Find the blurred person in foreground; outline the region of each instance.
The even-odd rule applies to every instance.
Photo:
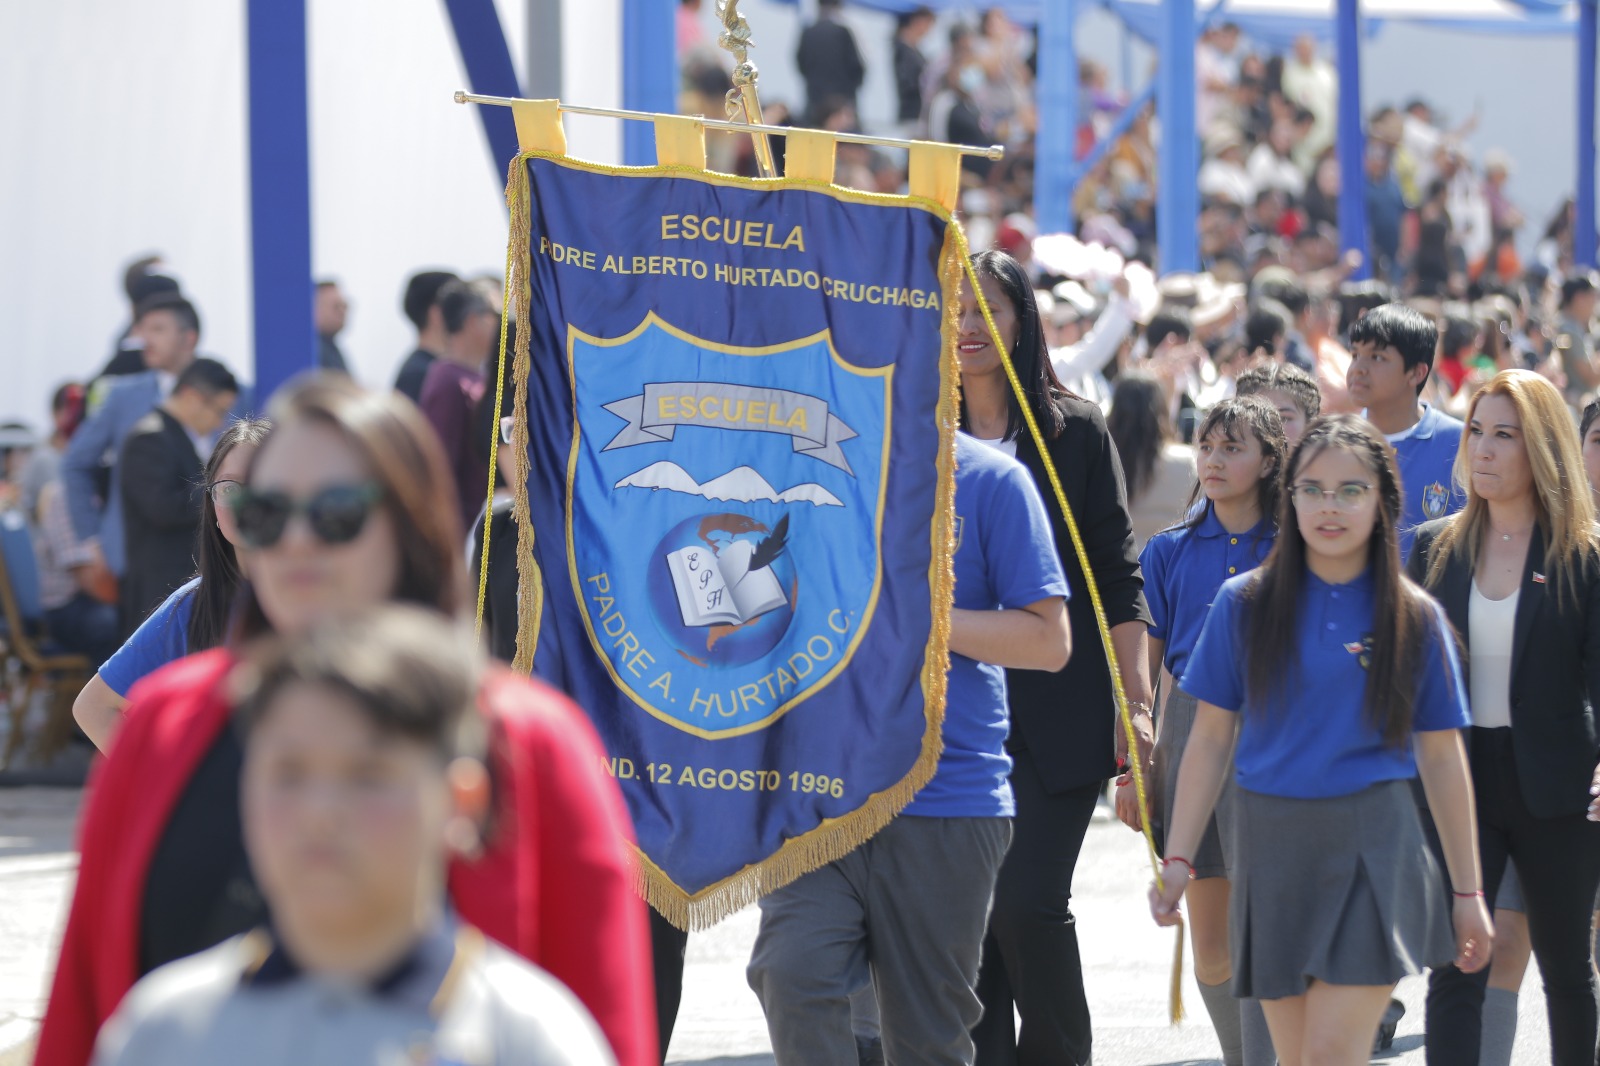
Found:
[[[248,856],[273,915],[271,923],[156,971],[135,986],[97,1041],[96,1062],[102,1066],[178,1066],[226,1061],[242,1066],[330,1061],[385,1066],[396,1061],[509,1062],[573,1066],[608,1066],[615,1061],[588,1013],[560,983],[451,915],[445,902],[448,859],[475,849],[491,803],[482,722],[472,707],[482,663],[466,631],[420,608],[392,607],[366,617],[319,626],[303,636],[256,645],[228,681],[244,749],[241,810]]]
[[[241,751],[224,685],[238,657],[226,646],[174,663],[143,681],[133,695],[82,817],[80,870],[36,1058],[38,1066],[83,1066],[100,1027],[140,976],[259,926],[268,915],[244,847],[239,814]],[[234,644],[271,632],[288,638],[397,600],[460,619],[468,608],[462,545],[452,482],[437,441],[414,406],[389,392],[367,393],[339,374],[313,374],[278,392],[270,409],[274,428],[256,452],[244,489],[231,503],[250,580],[235,609]],[[453,861],[447,878],[452,905],[463,919],[564,982],[594,1015],[623,1066],[657,1064],[643,904],[635,893],[627,849],[632,836],[621,794],[605,770],[604,750],[584,714],[558,693],[529,679],[491,668],[477,687],[476,706],[488,732],[493,802],[490,834],[472,857]]]

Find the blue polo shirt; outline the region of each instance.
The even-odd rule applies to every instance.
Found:
[[[1405,560],[1409,555],[1416,526],[1458,512],[1466,504],[1463,489],[1454,485],[1452,473],[1464,426],[1460,421],[1423,403],[1423,416],[1410,430],[1386,437],[1395,450],[1401,481],[1403,513],[1399,529],[1401,558]]]
[[[188,628],[201,578],[195,577],[174,591],[139,627],[127,640],[98,670],[98,677],[118,695],[126,698],[133,684],[164,666],[188,655]]]
[[[1276,540],[1276,523],[1266,517],[1245,533],[1230,534],[1218,520],[1213,507],[1207,501],[1203,518],[1195,528],[1178,527],[1157,533],[1146,543],[1140,558],[1146,599],[1153,619],[1148,636],[1164,642],[1163,661],[1175,680],[1181,678],[1193,647],[1198,640],[1211,604],[1222,584],[1230,578],[1251,571],[1265,559]]]
[[[954,557],[954,607],[973,610],[1018,609],[1051,597],[1068,597],[1068,586],[1057,555],[1044,505],[1030,475],[1018,461],[963,434],[957,434],[955,482],[956,542]],[[1003,746],[1010,728],[1004,668],[950,653],[942,751],[935,776],[903,811],[906,815],[941,817],[1010,817],[1016,812],[1009,779],[1012,763]]]
[[[1416,766],[1410,742],[1399,748],[1387,745],[1365,713],[1366,668],[1363,661],[1372,629],[1374,602],[1370,573],[1344,585],[1329,585],[1306,570],[1301,594],[1295,664],[1284,666],[1285,688],[1262,709],[1247,698],[1242,593],[1248,575],[1230,579],[1220,590],[1182,680],[1184,691],[1223,710],[1243,713],[1235,759],[1237,784],[1252,792],[1291,798],[1323,798],[1354,794],[1377,782],[1415,778]],[[1460,666],[1442,611],[1432,604],[1424,647],[1420,650],[1413,732],[1459,729],[1471,724]]]

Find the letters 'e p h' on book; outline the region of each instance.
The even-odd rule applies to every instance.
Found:
[[[707,547],[689,546],[666,555],[684,625],[693,627],[742,624],[787,604],[787,598],[770,565],[751,570],[750,561],[757,547],[746,540],[736,540],[716,552]]]

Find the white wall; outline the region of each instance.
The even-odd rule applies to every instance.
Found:
[[[205,319],[202,346],[248,377],[252,368],[243,0],[51,0],[47,3],[6,3],[0,4],[0,317],[13,333],[0,352],[0,416],[45,425],[49,394],[60,381],[90,377],[104,362],[127,315],[121,288],[121,266],[139,254],[158,250],[166,256]],[[342,344],[357,376],[370,384],[390,381],[413,336],[399,308],[403,282],[415,268],[438,265],[469,273],[502,272],[505,252],[504,172],[491,163],[475,109],[454,104],[450,95],[467,84],[442,0],[308,0],[314,271],[341,280],[354,306]],[[567,97],[615,107],[620,101],[618,46],[618,0],[572,0],[584,19],[583,34],[569,37]],[[620,161],[615,123],[571,128],[573,151],[604,161]],[[499,0],[503,24],[519,71],[526,42],[523,0]]]

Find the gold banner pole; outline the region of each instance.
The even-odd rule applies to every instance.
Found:
[[[764,117],[759,101],[757,81],[759,73],[757,67],[748,60],[748,49],[754,46],[748,21],[737,12],[738,0],[717,0],[717,14],[724,27],[718,39],[719,46],[731,53],[735,61],[732,77],[733,86],[726,95],[726,115],[731,121],[743,117],[745,123],[754,126],[763,125]],[[771,178],[778,177],[767,133],[753,130],[751,134],[758,166],[762,177]]]
[[[870,145],[908,150],[915,145],[926,144],[954,150],[963,155],[977,156],[996,161],[1003,159],[1005,154],[1003,146],[948,145],[895,138],[841,132],[827,134],[837,142]],[[679,117],[668,113],[570,105],[562,103],[558,107],[559,113],[613,118],[636,121],[653,121],[657,119]],[[785,135],[793,132],[793,128],[728,120],[701,119],[706,129],[756,134]],[[474,94],[459,90],[454,93],[455,103],[494,106],[511,106],[528,102],[513,98]]]

